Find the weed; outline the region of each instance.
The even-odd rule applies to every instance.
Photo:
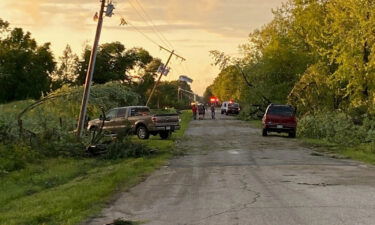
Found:
[[[41,157],[30,155],[30,158],[36,161],[22,165],[18,170],[9,171],[0,175],[0,225],[33,224],[37,225],[42,224],[47,225],[58,224],[71,225],[78,224],[99,211],[115,192],[125,190],[140,182],[146,176],[163,165],[172,155],[175,140],[179,139],[183,134],[191,118],[190,113],[185,112],[181,115],[183,128],[175,134],[171,140],[160,140],[155,137],[148,141],[132,140],[136,145],[140,144],[150,149],[158,149],[158,154],[153,154],[147,157],[129,158],[113,160],[105,160],[97,158],[67,157]],[[28,148],[16,150],[22,153],[32,154],[36,153],[44,155]],[[121,147],[117,146],[113,152],[116,157]],[[139,155],[140,148],[137,153],[132,151],[131,155]]]

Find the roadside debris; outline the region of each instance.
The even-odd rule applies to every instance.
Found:
[[[126,220],[122,218],[119,218],[115,220],[111,223],[105,224],[106,225],[138,225],[141,223],[132,221],[129,220]]]
[[[300,182],[296,184],[302,185],[317,186],[324,186],[322,187],[331,186],[336,186],[340,184],[330,184],[322,182],[323,183],[310,183]]]

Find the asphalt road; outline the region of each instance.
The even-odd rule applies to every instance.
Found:
[[[186,151],[186,155],[172,160],[169,165],[156,172],[143,182],[127,192],[120,194],[115,201],[102,211],[101,216],[91,220],[86,224],[97,225],[106,224],[120,217],[135,221],[142,221],[149,225],[343,225],[375,225],[375,168],[358,162],[335,159],[325,156],[315,156],[312,150],[302,146],[297,140],[275,135],[262,138],[260,130],[252,127],[246,122],[235,120],[230,117],[218,115],[218,119],[214,121],[209,119],[192,121],[184,139],[179,143],[179,148]]]

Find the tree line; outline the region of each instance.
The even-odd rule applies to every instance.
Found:
[[[273,11],[274,17],[272,21],[261,28],[251,32],[247,43],[239,47],[244,56],[240,58],[232,58],[219,51],[211,51],[215,64],[221,67],[221,71],[211,86],[207,88],[205,96],[216,95],[221,99],[235,99],[247,105],[261,104],[265,105],[270,102],[279,103],[288,103],[294,105],[302,115],[325,111],[343,111],[352,116],[360,118],[365,116],[374,115],[375,111],[375,78],[375,15],[375,2],[370,0],[290,0],[279,8]]]
[[[80,86],[84,84],[92,48],[88,46],[85,47],[81,57],[74,53],[69,45],[67,45],[61,56],[56,60],[50,47],[50,43],[39,45],[30,32],[26,32],[21,28],[11,28],[9,22],[0,19],[0,103],[5,103],[17,100],[32,99],[37,99],[64,86]],[[100,45],[97,56],[93,81],[94,84],[104,84],[110,82],[119,82],[140,96],[141,103],[145,103],[158,75],[157,71],[161,63],[160,59],[152,57],[146,49],[136,47],[128,49],[120,42],[113,42]],[[183,97],[178,102],[178,86],[190,90],[190,86],[184,82],[175,81],[171,82],[162,82],[158,88],[158,92],[152,100],[151,105],[154,107],[165,107],[165,106],[182,108],[189,105],[189,98]],[[135,81],[133,77],[135,74],[139,79]]]

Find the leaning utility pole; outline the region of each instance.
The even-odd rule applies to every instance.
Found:
[[[148,106],[155,91],[157,86],[160,82],[161,79],[164,74],[171,59],[173,55],[179,58],[183,61],[186,60],[186,59],[174,53],[175,51],[173,50],[171,51],[161,46],[159,46],[160,48],[170,53],[170,55],[166,63],[163,67],[161,71],[160,70],[160,75],[156,83],[155,83],[150,95],[146,103],[146,106]]]
[[[102,28],[103,22],[103,17],[105,5],[106,0],[101,0],[101,6],[99,14],[97,27],[96,34],[93,47],[91,53],[88,69],[86,76],[84,90],[83,96],[80,113],[78,122],[77,131],[77,136],[80,137],[82,136],[82,132],[84,128],[84,125],[86,117],[88,100],[89,100],[90,91],[92,80],[96,59],[97,51],[99,43]]]

